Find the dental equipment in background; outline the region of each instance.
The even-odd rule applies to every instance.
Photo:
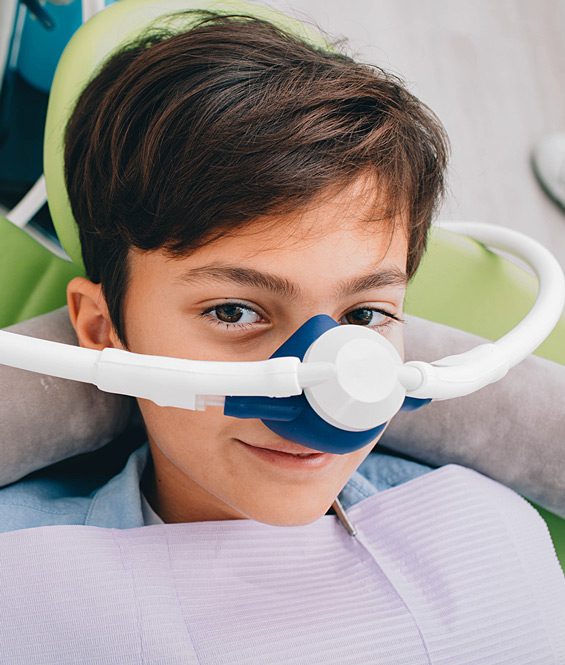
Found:
[[[144,355],[111,348],[100,351],[81,348],[0,331],[0,363],[31,371],[94,384],[104,391],[148,399],[161,406],[203,410],[208,406],[223,407],[226,415],[242,418],[259,418],[272,430],[284,437],[316,450],[341,454],[361,448],[371,442],[399,410],[412,410],[433,400],[464,396],[504,377],[509,369],[535,350],[550,333],[561,315],[565,302],[565,278],[557,261],[547,249],[523,234],[490,224],[454,222],[440,225],[446,230],[472,237],[486,245],[511,254],[529,265],[539,280],[539,291],[532,309],[516,327],[497,341],[429,364],[418,361],[403,363],[395,348],[381,334],[360,326],[340,325],[327,315],[315,316],[302,325],[268,360],[248,362],[203,361]]]
[[[28,9],[31,14],[48,30],[52,30],[55,28],[55,24],[52,19],[50,15],[44,8],[40,3],[39,0],[20,0]]]

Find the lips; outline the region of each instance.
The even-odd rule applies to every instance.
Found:
[[[247,443],[235,438],[236,443],[249,455],[262,465],[262,468],[270,473],[283,474],[287,483],[292,477],[299,482],[312,477],[311,474],[319,472],[336,462],[339,456],[332,454],[316,451],[292,442],[283,440],[272,444],[261,443],[261,445]]]
[[[268,445],[262,444],[261,445],[247,442],[239,441],[251,447],[274,452],[282,453],[298,457],[311,457],[317,455],[322,455],[323,453],[308,448],[291,442],[287,442],[279,444]]]

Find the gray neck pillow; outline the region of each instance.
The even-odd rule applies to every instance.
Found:
[[[504,379],[467,397],[435,402],[416,412],[397,414],[380,441],[383,446],[433,466],[455,463],[472,468],[514,489],[519,493],[560,516],[565,516],[565,367],[532,355],[508,373]],[[134,399],[101,392],[95,386],[53,378],[0,365],[0,390],[3,397],[0,408],[0,484],[12,483],[33,471],[74,455],[98,449],[119,435],[133,419],[139,419],[139,413]],[[405,334],[407,359],[433,360],[466,350],[483,341],[476,336],[439,324],[408,316]],[[68,317],[67,309],[63,308],[7,329],[21,334],[76,345],[77,339]]]

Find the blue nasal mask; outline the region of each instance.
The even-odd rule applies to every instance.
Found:
[[[482,344],[469,351],[430,363],[418,361],[403,362],[396,350],[384,336],[364,326],[340,325],[326,315],[315,316],[305,323],[267,360],[250,362],[205,361],[146,355],[110,348],[101,351],[77,347],[0,331],[0,363],[18,368],[67,379],[91,383],[104,391],[148,399],[160,406],[202,410],[210,406],[223,407],[226,415],[242,418],[258,418],[280,436],[319,451],[342,454],[354,451],[372,442],[398,410],[412,410],[434,399],[445,399],[467,395],[502,378],[508,370],[534,351],[549,334],[561,316],[565,301],[565,278],[558,262],[543,246],[520,233],[488,224],[451,223],[442,225],[448,230],[473,237],[486,244],[512,254],[529,265],[539,279],[539,293],[532,309],[516,327],[496,342]]]
[[[282,437],[316,450],[330,453],[341,454],[358,450],[376,439],[386,426],[388,419],[366,429],[343,429],[345,423],[333,424],[316,412],[306,395],[308,391],[307,387],[302,394],[283,398],[258,396],[229,396],[225,398],[224,414],[240,418],[259,418],[273,431]],[[306,354],[323,334],[334,329],[341,329],[340,325],[330,317],[325,315],[318,315],[307,321],[284,343],[275,352],[270,358],[295,357],[303,361]],[[403,394],[395,397],[393,410],[414,410],[430,402],[432,399],[418,399],[407,397]],[[368,382],[378,383],[386,379],[379,370],[363,363],[363,358],[359,357],[361,362],[353,368],[354,372],[364,372],[367,376]],[[358,327],[353,338],[358,343],[360,339],[374,341],[378,334],[369,329]],[[355,396],[343,394],[339,396],[344,413],[347,400],[351,404],[355,400]],[[361,407],[371,411],[372,406],[365,391],[366,402],[361,402]],[[397,356],[400,366],[401,361],[394,348],[387,341],[388,352]],[[341,388],[334,385],[328,389],[335,392]],[[341,362],[350,362],[353,367],[352,358],[347,358]],[[330,397],[329,405],[333,404]]]

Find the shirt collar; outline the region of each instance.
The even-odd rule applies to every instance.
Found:
[[[362,474],[357,471],[356,470],[340,493],[338,497],[344,509],[347,510],[354,505],[378,492],[377,488],[366,478]]]
[[[140,486],[141,478],[149,457],[149,444],[146,443],[131,454],[123,470],[95,492],[85,521],[85,525],[111,528],[136,528],[144,525]]]

